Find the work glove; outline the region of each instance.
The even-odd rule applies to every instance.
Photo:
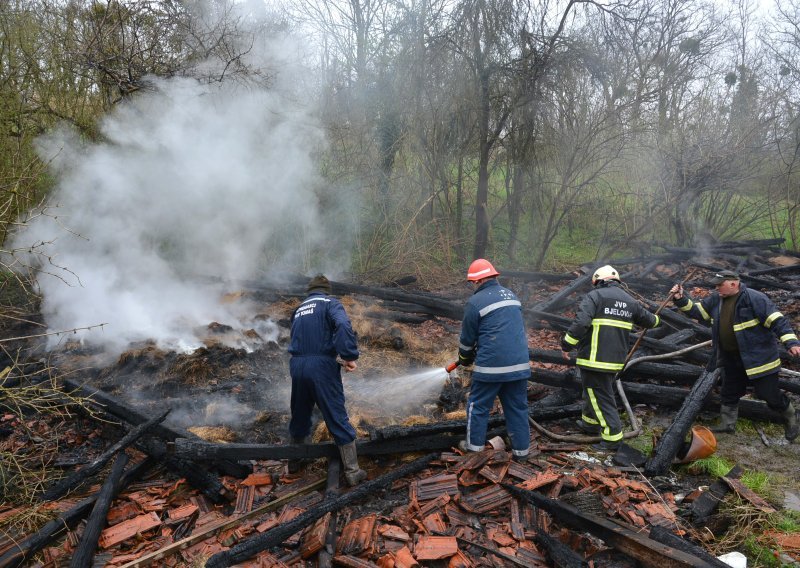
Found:
[[[474,355],[466,356],[460,353],[459,352],[459,357],[458,359],[459,365],[464,366],[469,366],[473,364],[475,358]]]

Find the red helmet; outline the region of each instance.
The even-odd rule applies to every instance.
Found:
[[[467,280],[473,282],[481,280],[489,277],[498,276],[499,274],[490,262],[484,259],[478,259],[473,261],[469,267],[467,276]]]

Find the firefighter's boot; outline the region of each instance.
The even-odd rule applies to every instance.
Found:
[[[287,463],[287,470],[289,474],[295,474],[301,471],[311,460],[298,458],[299,459],[289,459]],[[290,441],[294,444],[308,444],[311,440],[310,436],[306,436],[305,438],[300,438],[292,437]]]
[[[710,428],[711,431],[715,433],[735,433],[735,427],[738,417],[738,405],[734,406],[722,405],[720,411],[720,422],[718,426]]]
[[[791,402],[790,402],[787,408],[783,411],[782,415],[786,421],[785,424],[785,438],[790,442],[795,440],[800,432],[800,426],[798,423],[798,418],[797,413]]]
[[[354,440],[353,442],[338,447],[344,468],[345,479],[350,487],[357,485],[367,477],[367,473],[359,467],[357,456],[356,444]]]

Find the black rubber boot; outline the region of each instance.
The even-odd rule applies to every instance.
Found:
[[[722,405],[720,412],[720,422],[718,426],[710,428],[711,431],[715,433],[735,433],[735,426],[738,419],[738,406],[732,406]]]
[[[309,459],[289,459],[287,463],[287,470],[289,474],[295,474],[301,471],[311,460]],[[294,444],[307,444],[311,442],[310,436],[303,438],[296,438],[292,437],[291,442]]]
[[[798,423],[798,418],[797,413],[791,402],[790,402],[787,408],[783,411],[782,415],[786,421],[785,426],[785,438],[790,442],[795,440],[800,432],[800,426]]]
[[[344,468],[345,479],[350,487],[357,485],[367,477],[367,473],[359,467],[355,441],[345,445],[339,446],[340,455]]]

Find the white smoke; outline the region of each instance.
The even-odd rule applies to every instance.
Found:
[[[46,320],[51,330],[64,330],[105,323],[104,329],[84,332],[86,340],[123,350],[130,342],[151,338],[164,347],[197,346],[191,329],[216,321],[235,326],[242,316],[220,302],[221,288],[197,277],[209,276],[266,281],[270,275],[307,273],[328,267],[314,265],[314,256],[327,256],[330,266],[348,260],[330,256],[349,249],[346,229],[338,225],[336,237],[324,234],[318,195],[322,191],[314,160],[325,141],[312,109],[292,87],[297,71],[284,60],[270,90],[219,83],[207,86],[191,79],[153,80],[153,89],[120,106],[101,123],[103,143],[85,143],[75,132],[63,128],[39,140],[40,157],[50,162],[58,184],[49,203],[56,205],[57,219],[42,215],[15,237],[16,247],[48,242],[42,249],[66,272],[47,266],[39,278]]]

